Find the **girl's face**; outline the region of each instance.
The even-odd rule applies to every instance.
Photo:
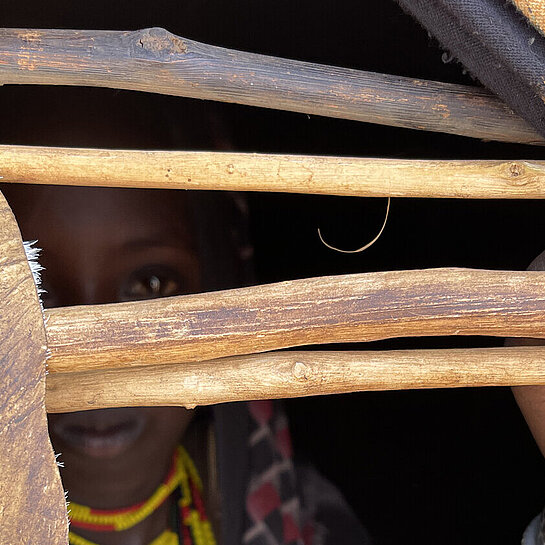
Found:
[[[201,290],[201,268],[185,216],[183,193],[88,188],[40,187],[24,188],[8,188],[7,197],[16,215],[25,240],[38,240],[37,246],[43,249],[40,261],[45,268],[42,287],[47,291],[43,298],[45,307],[126,301],[196,292]],[[98,508],[110,508],[119,505],[119,501],[139,501],[153,492],[169,465],[171,454],[190,421],[192,412],[182,408],[158,407],[97,410],[66,414],[50,415],[50,434],[55,450],[64,462],[63,483],[73,501],[92,505]],[[127,481],[126,490],[120,483]]]

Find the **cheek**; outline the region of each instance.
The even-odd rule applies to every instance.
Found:
[[[146,431],[130,454],[131,461],[134,457],[134,465],[140,467],[152,464],[163,468],[163,472],[166,472],[171,461],[173,453],[178,445],[184,442],[184,435],[194,415],[194,411],[178,407],[154,407],[141,409],[146,412],[149,419]]]
[[[172,445],[178,444],[181,440],[194,415],[194,411],[179,407],[154,407],[144,409],[149,417],[149,426],[147,434],[149,438],[153,437],[158,444],[162,444],[166,443]]]

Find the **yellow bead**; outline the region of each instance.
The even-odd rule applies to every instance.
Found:
[[[175,463],[175,473],[167,483],[162,483],[148,500],[135,511],[116,514],[92,514],[90,508],[70,502],[69,506],[71,519],[75,522],[84,522],[99,525],[113,525],[116,530],[124,530],[134,526],[143,520],[153,512],[169,497],[176,488],[180,487],[181,497],[177,504],[182,507],[189,507],[193,503],[189,480],[193,481],[198,490],[202,490],[202,482],[193,462],[183,447],[178,447]],[[183,523],[191,528],[194,539],[194,545],[217,545],[209,520],[201,520],[199,513],[196,509],[191,509],[189,515],[184,518]],[[168,529],[148,545],[179,545],[178,535]],[[70,545],[94,545],[95,544],[70,532]]]

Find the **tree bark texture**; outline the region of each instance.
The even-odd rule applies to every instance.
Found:
[[[411,160],[210,152],[150,151],[34,147],[30,146],[0,146],[0,175],[3,182],[22,183],[167,189],[188,189],[242,191],[267,191],[310,194],[376,197],[505,198],[538,199],[545,198],[545,161],[449,160]]]
[[[65,499],[59,473],[48,434],[45,404],[45,382],[46,338],[43,318],[36,289],[16,222],[4,198],[0,193],[0,466],[0,543],[14,545],[68,545],[68,526]]]
[[[543,145],[544,139],[501,101],[482,88],[428,81],[302,62],[231,50],[204,44],[176,36],[161,28],[122,32],[110,31],[0,29],[0,84],[35,84],[109,87],[236,103],[422,130],[443,132],[490,140]]]
[[[46,407],[49,412],[63,412],[111,407],[138,406],[179,405],[191,408],[200,405],[260,399],[285,398],[344,393],[367,390],[390,390],[394,389],[524,385],[533,384],[545,385],[545,347],[512,347],[506,348],[374,351],[360,352],[341,352],[287,351],[232,357],[209,361],[66,373],[51,373],[47,379]]]
[[[429,269],[421,270],[381,272],[290,281],[263,286],[137,302],[59,308],[46,311],[48,344],[51,354],[48,364],[50,373],[195,361],[255,353],[303,345],[370,341],[395,337],[459,335],[482,335],[545,338],[545,271],[494,271],[463,269]]]

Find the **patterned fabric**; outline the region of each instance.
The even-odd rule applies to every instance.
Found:
[[[542,34],[545,34],[545,0],[512,0],[513,2],[518,8]]]
[[[313,538],[311,528],[301,529],[301,508],[296,489],[295,469],[292,459],[292,448],[287,419],[278,403],[268,400],[248,402],[248,406],[251,417],[249,444],[250,480],[246,497],[246,509],[248,517],[248,526],[243,538],[244,545],[304,545],[303,532],[309,540]]]
[[[370,545],[371,541],[361,522],[349,506],[337,488],[309,465],[293,465],[290,438],[281,401],[219,404],[213,408],[215,427],[219,490],[230,491],[222,496],[222,534],[220,542],[225,545],[277,545]]]
[[[467,68],[469,72],[545,136],[545,36],[536,30],[511,2],[504,0],[397,0],[400,5],[423,25],[440,43],[447,50]],[[542,6],[544,1],[527,1],[528,7]],[[515,1],[522,8],[523,2]]]

